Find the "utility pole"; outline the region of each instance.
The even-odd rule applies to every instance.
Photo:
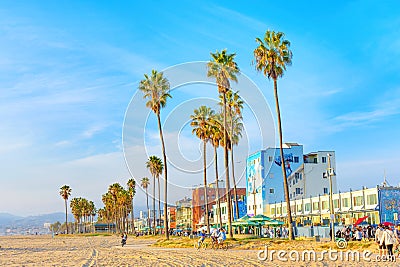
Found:
[[[333,201],[332,184],[332,176],[336,175],[335,174],[333,168],[331,168],[331,158],[330,160],[331,154],[328,153],[327,155],[328,157],[327,161],[328,165],[327,172],[327,176],[329,180],[329,184],[330,202],[330,217],[331,235],[331,240],[334,241],[335,239],[335,229],[334,231],[335,217]]]

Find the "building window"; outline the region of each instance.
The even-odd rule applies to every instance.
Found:
[[[342,206],[345,207],[349,207],[349,198],[342,198]]]
[[[297,206],[297,212],[301,212],[302,210],[302,205],[300,204],[298,205]]]
[[[296,156],[294,158],[294,163],[298,163],[299,162],[299,158],[300,157]]]
[[[269,162],[272,162],[273,161],[273,157],[271,156],[269,156],[268,159]]]
[[[275,208],[271,208],[271,214],[275,214]]]
[[[251,205],[249,205],[248,208],[249,212],[251,209]]]
[[[292,194],[290,194],[290,198],[292,198]]]
[[[377,203],[377,198],[376,194],[369,194],[371,195],[367,195],[367,205],[376,205]]]
[[[201,197],[200,195],[200,200],[204,201],[202,200],[204,200],[204,195],[202,195]]]
[[[314,163],[318,163],[318,159],[316,158],[314,158]]]
[[[324,187],[326,188],[323,188],[323,192],[324,194],[328,194],[328,188]]]
[[[319,210],[319,202],[314,202],[313,205],[313,210]]]
[[[322,157],[322,163],[326,163],[326,157]]]
[[[328,201],[322,201],[322,210],[327,210],[328,208]]]
[[[353,197],[353,200],[354,206],[362,206],[363,202],[362,204],[362,196],[356,196],[358,197]]]
[[[325,178],[327,178],[327,176],[326,172],[323,172],[322,175],[323,180]]]
[[[270,188],[269,190],[270,194],[274,194],[274,188]]]
[[[311,203],[307,203],[304,205],[304,209],[307,213],[308,212],[311,210]]]
[[[302,180],[302,173],[299,173],[299,179]]]
[[[300,188],[296,188],[296,193],[297,195],[300,194]]]
[[[333,200],[334,204],[334,208],[338,208],[339,206],[339,199],[335,199]]]
[[[300,189],[300,194],[303,194],[303,188]]]

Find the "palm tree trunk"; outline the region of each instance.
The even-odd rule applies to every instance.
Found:
[[[157,114],[158,124],[160,135],[161,142],[162,146],[163,159],[164,163],[164,208],[164,226],[165,236],[168,241],[169,238],[169,231],[167,215],[167,189],[167,161],[165,147],[163,136],[162,128],[161,127],[160,114]]]
[[[235,211],[236,219],[240,218],[239,217],[238,199],[237,196],[237,190],[235,177],[234,166],[234,159],[233,146],[234,148],[233,139],[233,117],[231,113],[231,155],[232,173],[232,177],[234,185],[234,195]]]
[[[150,211],[149,207],[148,194],[148,189],[146,186],[146,197],[147,211],[148,211],[147,216],[147,227],[151,228],[150,227]]]
[[[277,86],[277,81],[278,80],[274,79],[274,92],[276,108],[278,124],[279,139],[280,145],[280,149],[281,165],[283,177],[284,188],[285,198],[287,205],[288,226],[289,230],[289,240],[294,240],[293,230],[292,225],[292,218],[290,202],[289,194],[289,190],[287,181],[287,177],[283,149],[282,133],[281,120],[279,104]]]
[[[133,197],[131,200],[131,206],[132,204],[131,211],[131,233],[133,234],[135,232],[134,219],[134,210]]]
[[[68,228],[67,212],[67,199],[63,199],[65,200],[65,211],[66,225],[66,229],[67,235],[69,233]]]
[[[161,226],[161,211],[160,196],[160,178],[157,178],[158,182],[158,202],[159,216],[159,220],[158,225]]]
[[[214,146],[215,163],[216,179],[216,200],[218,213],[217,215],[219,227],[222,227],[222,219],[220,203],[219,190],[219,181],[218,170],[217,153],[217,148],[218,147]]]
[[[155,180],[155,176],[153,176],[153,233],[155,236],[156,230],[156,219],[155,202],[155,186],[156,188]]]
[[[204,220],[205,218],[205,223],[207,227],[207,233],[210,233],[209,216],[208,199],[207,188],[207,183],[206,168],[207,164],[206,159],[206,140],[203,140],[203,169],[204,175],[203,173],[204,183],[204,189],[205,215]]]
[[[228,153],[227,136],[227,127],[226,100],[226,96],[227,95],[223,94],[223,100],[224,130],[224,163],[225,167],[226,183],[226,192],[227,206],[228,212],[227,210],[228,220],[228,230],[230,238],[233,238],[232,227],[232,219],[231,221],[232,215],[231,217],[232,210],[232,206],[230,194],[230,190],[229,171]]]

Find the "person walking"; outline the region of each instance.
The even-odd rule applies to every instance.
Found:
[[[395,236],[395,235],[389,226],[385,226],[385,228],[383,232],[382,237],[380,241],[381,244],[385,244],[385,245],[387,249],[388,259],[386,260],[392,261],[396,260],[393,254],[393,246],[396,245],[397,241],[397,239]]]
[[[384,229],[382,224],[379,224],[378,227],[375,232],[375,240],[377,243],[379,247],[379,257],[382,258],[382,256],[386,256],[386,247],[384,242],[381,242]]]

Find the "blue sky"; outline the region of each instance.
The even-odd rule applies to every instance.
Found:
[[[126,110],[144,73],[191,61],[206,61],[210,59],[209,52],[224,48],[237,53],[236,59],[242,72],[255,82],[262,91],[270,108],[274,111],[272,84],[254,70],[252,52],[256,46],[255,37],[262,37],[267,29],[284,32],[292,44],[293,64],[278,83],[283,121],[284,141],[302,143],[306,152],[331,149],[336,151],[339,188],[343,190],[374,186],[383,180],[384,170],[392,186],[400,182],[399,172],[400,100],[400,4],[396,1],[336,1],[334,5],[318,1],[295,1],[281,5],[268,1],[237,3],[222,1],[141,3],[119,1],[113,4],[108,1],[0,1],[0,177],[0,211],[23,215],[63,211],[63,202],[57,191],[65,183],[73,188],[73,197],[86,197],[101,206],[101,196],[110,184],[116,182],[125,183],[129,177],[122,151],[122,129]],[[196,99],[192,104],[199,105],[208,99],[217,97],[211,87],[198,85],[177,90],[162,116],[166,122],[174,110],[187,107],[180,104],[187,100]],[[200,168],[199,151],[187,149],[200,143],[190,135],[190,128],[182,126],[188,115],[181,118],[182,124],[165,131],[172,145],[177,130],[183,130],[177,141],[185,160]],[[154,116],[150,115],[144,136],[143,129],[138,128],[135,136],[140,145],[145,144],[148,153],[160,155]],[[264,140],[251,135],[255,122],[250,115],[245,123],[248,130],[245,148],[238,148],[237,161],[261,147]],[[201,174],[188,176],[186,186],[200,184]],[[190,193],[187,188],[170,196],[171,200]],[[147,176],[146,169],[133,170],[135,177]],[[139,191],[137,199],[138,206],[144,199],[144,194]],[[136,162],[146,161],[137,155]],[[177,158],[177,164],[183,163]]]

